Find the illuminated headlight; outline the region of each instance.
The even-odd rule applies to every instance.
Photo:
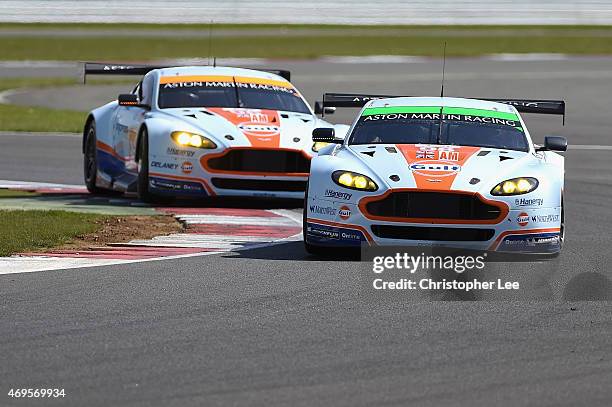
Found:
[[[359,190],[372,191],[376,191],[378,187],[375,182],[368,177],[364,175],[347,171],[336,171],[332,174],[332,178],[336,184],[346,188]]]
[[[534,190],[538,187],[539,183],[536,178],[528,177],[523,177],[506,180],[498,184],[491,190],[491,194],[496,196],[500,196],[517,195],[528,193]]]
[[[171,137],[178,145],[188,147],[192,147],[208,149],[213,149],[217,147],[215,143],[209,139],[201,135],[187,132],[176,131],[171,133]]]
[[[323,148],[330,144],[331,143],[323,142],[315,142],[314,144],[313,142],[312,150],[313,152],[317,152]]]

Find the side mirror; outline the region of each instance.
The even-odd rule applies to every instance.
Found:
[[[150,109],[150,106],[144,104],[140,104],[139,99],[138,101],[138,96],[134,94],[120,94],[118,97],[118,103],[120,106],[135,107],[139,107],[147,109]]]
[[[333,114],[337,111],[335,107],[323,107],[323,106],[322,102],[318,101],[316,101],[314,105],[314,110],[315,114],[319,114],[321,115],[328,114]]]
[[[545,136],[545,145],[537,150],[544,151],[561,151],[559,152],[567,151],[568,144],[566,138],[558,136]]]
[[[313,142],[317,142],[334,143],[339,144],[344,141],[335,138],[335,130],[332,128],[315,128],[312,133],[312,138]]]

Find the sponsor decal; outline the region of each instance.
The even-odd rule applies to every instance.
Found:
[[[459,161],[460,157],[459,152],[457,148],[453,146],[445,146],[423,145],[417,145],[416,156],[417,159],[437,160],[454,161]]]
[[[560,243],[560,235],[557,233],[545,233],[543,234],[511,235],[506,237],[497,250],[507,251],[542,252],[554,251],[558,250]]]
[[[365,236],[360,231],[344,228],[321,225],[313,223],[307,223],[306,232],[309,242],[314,243],[321,243],[333,246],[359,246],[361,243],[366,241]]]
[[[542,206],[544,200],[541,198],[534,198],[530,199],[524,198],[516,198],[515,201],[515,206]]]
[[[529,222],[529,216],[527,213],[523,212],[521,212],[517,217],[516,222],[522,227],[527,226]]]
[[[310,235],[314,235],[320,237],[331,239],[340,239],[340,232],[331,228],[320,227],[315,225],[311,226],[309,225],[307,228],[307,233]]]
[[[176,181],[157,178],[150,178],[150,186],[154,188],[176,191],[181,191],[187,193],[204,193],[203,186],[197,183],[189,182]]]
[[[190,162],[186,161],[182,163],[181,168],[182,172],[185,174],[191,174],[193,170],[193,164]]]
[[[174,155],[184,157],[193,157],[195,153],[195,151],[185,150],[172,147],[168,147],[166,153],[169,155]]]
[[[249,141],[253,147],[278,148],[280,144],[280,119],[278,111],[258,109],[230,108],[209,108],[208,110],[224,118],[236,126],[240,131]]]
[[[403,144],[399,144],[395,146],[403,155],[410,170],[415,180],[417,188],[425,190],[431,189],[442,190],[450,190],[458,172],[459,174],[467,161],[480,150],[480,147],[466,146],[445,146],[425,144],[407,145]]]
[[[156,161],[152,161],[151,163],[151,167],[154,168],[160,168],[165,169],[176,170],[179,166],[179,165],[175,163],[171,163]]]
[[[324,207],[316,205],[310,205],[309,208],[311,213],[319,214],[324,215],[335,216],[337,212],[337,209],[332,207]]]
[[[246,122],[238,124],[237,126],[245,135],[268,139],[272,137],[277,136],[280,131],[280,127],[278,126],[267,124],[263,124],[255,122]]]
[[[413,172],[422,176],[431,177],[444,177],[454,175],[461,171],[461,165],[448,161],[443,161],[425,160],[411,164],[409,168]]]
[[[338,215],[341,219],[346,220],[348,220],[349,219],[351,215],[351,211],[350,208],[345,205],[344,205],[339,208]]]
[[[533,215],[531,218],[532,222],[537,223],[550,223],[559,222],[560,220],[560,215],[558,214],[549,214],[545,215]]]
[[[352,193],[343,192],[337,191],[330,189],[326,189],[325,192],[325,197],[336,199],[346,200],[350,200],[352,196]]]

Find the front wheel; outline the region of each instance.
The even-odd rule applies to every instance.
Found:
[[[84,153],[84,182],[88,191],[93,194],[101,194],[107,191],[96,186],[96,181],[98,168],[97,159],[97,146],[96,148],[97,141],[95,121],[92,120],[88,125],[86,131],[86,135]]]
[[[148,134],[146,129],[143,130],[138,148],[139,149],[137,192],[139,199],[147,203],[151,203],[155,201],[155,196],[150,192],[149,167],[149,155]]]

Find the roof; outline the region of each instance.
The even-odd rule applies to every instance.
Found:
[[[228,76],[247,77],[265,79],[289,83],[287,80],[275,74],[251,69],[229,67],[197,66],[186,66],[182,67],[178,67],[162,68],[158,70],[161,76],[167,77],[170,76]]]
[[[413,106],[427,106],[467,108],[476,109],[489,110],[517,114],[516,109],[510,105],[494,102],[474,99],[447,97],[397,97],[399,98],[376,99],[369,102],[364,106],[367,108]]]

